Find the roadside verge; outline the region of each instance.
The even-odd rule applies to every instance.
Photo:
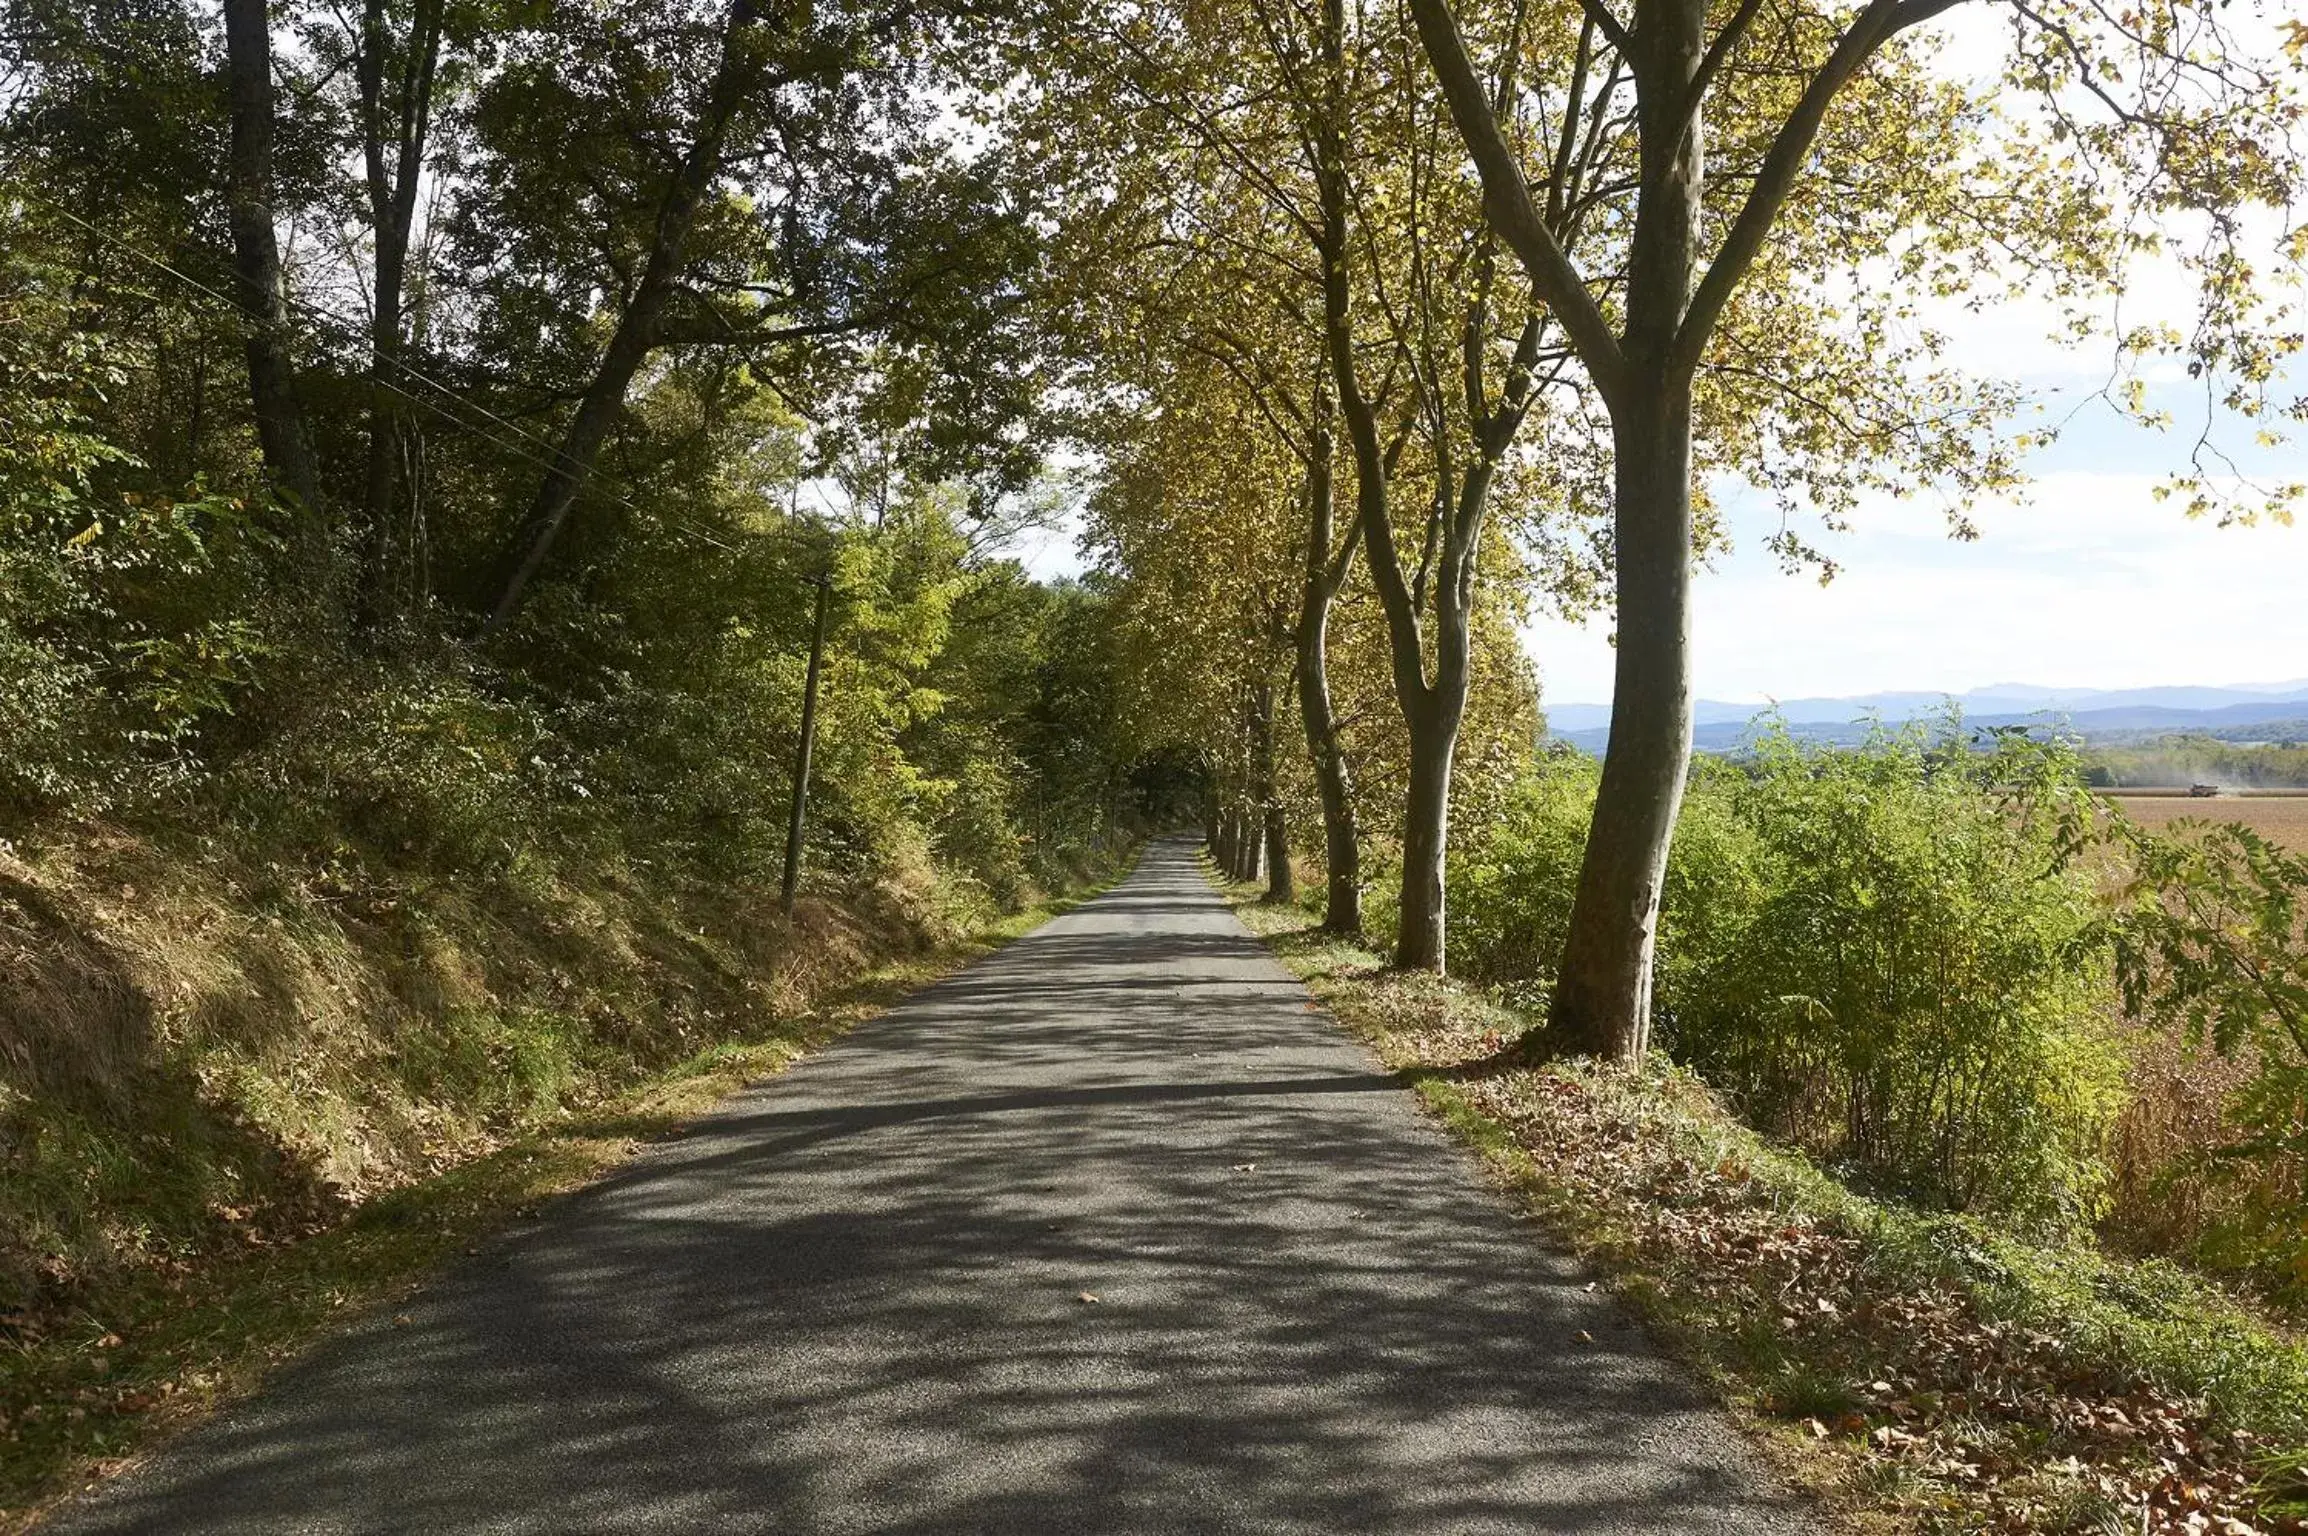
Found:
[[[1430,975],[1390,972],[1371,951],[1320,934],[1305,911],[1258,905],[1255,887],[1230,891],[1237,915],[1481,1157],[1491,1175],[1585,1261],[1754,1433],[1774,1462],[1859,1531],[2285,1533],[2308,1530],[2299,1476],[2308,1436],[2308,1350],[2289,1332],[2174,1266],[2114,1260],[2085,1245],[2026,1244],[1976,1221],[1869,1199],[1745,1127],[1694,1077],[1662,1066],[1635,1073],[1583,1063],[1501,1066],[1496,1056],[1530,1021],[1465,987]]]
[[[27,1530],[60,1500],[121,1468],[156,1441],[257,1388],[268,1372],[363,1314],[407,1295],[502,1226],[538,1215],[541,1201],[583,1187],[655,1140],[677,1131],[747,1084],[774,1075],[909,994],[1085,901],[1131,867],[1125,856],[1109,880],[916,953],[863,969],[741,1037],[710,1046],[612,1096],[565,1112],[474,1159],[379,1195],[336,1222],[293,1241],[267,1242],[184,1269],[154,1271],[105,1290],[99,1311],[84,1308],[56,1329],[0,1345],[0,1533]]]

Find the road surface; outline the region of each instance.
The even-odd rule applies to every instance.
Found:
[[[250,1402],[179,1440],[56,1521],[67,1532],[462,1532],[1097,1533],[1792,1532],[1807,1529],[1736,1437],[1622,1315],[1482,1184],[1472,1164],[1234,919],[1199,877],[1190,844],[1167,840],[1120,886],[909,1001],[491,1245],[404,1308],[325,1344]]]

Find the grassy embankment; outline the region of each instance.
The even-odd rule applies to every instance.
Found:
[[[354,1312],[388,1301],[544,1198],[579,1186],[751,1080],[773,1073],[905,993],[1035,925],[1072,902],[1051,899],[1006,916],[948,899],[928,867],[777,917],[773,892],[722,887],[669,890],[644,866],[518,867],[467,878],[258,858],[194,836],[168,848],[126,834],[75,832],[42,846],[0,846],[0,1531],[15,1528],[166,1431],[237,1395]]]
[[[1494,1055],[1532,1021],[1454,982],[1386,971],[1374,953],[1318,934],[1304,911],[1256,906],[1254,887],[1233,893],[1241,915],[1315,992],[1481,1154],[1492,1173],[1607,1278],[1620,1297],[1748,1423],[1779,1464],[1855,1528],[1868,1531],[2161,1533],[2302,1531],[2302,1453],[2308,1450],[2308,1349],[2286,1330],[2172,1264],[2116,1259],[2086,1244],[2022,1243],[1982,1222],[1868,1199],[1746,1127],[1693,1077],[1666,1069],[1638,1075],[1578,1063],[1498,1069]]]

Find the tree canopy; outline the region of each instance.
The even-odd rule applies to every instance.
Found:
[[[8,302],[29,349],[9,377],[20,418],[13,563],[21,698],[55,698],[33,735],[60,742],[164,673],[172,715],[133,751],[178,765],[273,740],[335,668],[444,668],[492,698],[607,720],[635,688],[701,713],[660,745],[713,738],[768,799],[811,576],[835,580],[853,661],[881,657],[905,679],[870,714],[916,812],[1034,738],[1027,774],[1063,760],[1072,796],[1154,761],[1198,764],[1210,831],[1285,898],[1297,856],[1319,861],[1330,921],[1360,933],[1367,887],[1403,966],[1443,967],[1453,804],[1536,738],[1545,665],[1515,638],[1532,612],[1615,612],[1619,678],[1609,753],[1556,999],[1556,1042],[1640,1054],[1664,856],[1688,765],[1691,574],[1726,538],[1714,498],[1742,485],[1779,501],[1781,557],[1832,576],[1814,529],[1844,524],[1869,494],[1938,495],[1962,538],[1971,500],[2020,485],[2028,452],[2057,434],[2017,383],[1970,365],[1938,318],[2010,302],[2107,351],[2115,406],[2159,424],[2184,375],[2204,418],[2169,482],[2185,511],[2281,515],[2297,490],[2234,473],[2215,425],[2280,432],[2292,354],[2297,33],[2181,0],[2129,12],[1987,0],[1496,3],[1206,3],[493,5],[11,0],[6,14]],[[1027,671],[1099,657],[1107,717],[1070,745],[1037,726],[1021,685],[972,674],[1007,710],[932,678],[964,654]],[[1088,585],[1047,589],[1001,561],[1006,537],[1052,522],[1083,533]],[[2189,314],[2128,315],[2112,305],[2147,270],[2198,295]],[[959,613],[1066,642],[1067,657],[993,647]],[[64,704],[68,679],[103,679],[108,702]]]

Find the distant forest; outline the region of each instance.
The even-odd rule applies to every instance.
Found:
[[[2087,781],[2096,787],[2123,787],[2210,784],[2239,788],[2308,788],[2308,722],[2290,722],[2269,728],[2271,740],[2239,744],[2203,734],[2165,735],[2134,744],[2094,746],[2087,753]]]

